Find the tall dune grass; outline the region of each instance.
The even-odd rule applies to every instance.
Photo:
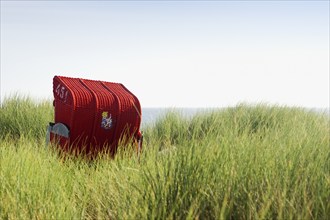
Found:
[[[123,150],[113,159],[101,154],[97,160],[87,161],[80,157],[70,157],[62,158],[55,148],[44,148],[45,125],[52,120],[52,107],[50,103],[33,103],[29,98],[18,98],[7,99],[0,111],[0,219],[186,219],[327,219],[330,215],[330,128],[329,115],[311,112],[298,108],[262,105],[242,105],[217,111],[201,113],[188,120],[173,110],[158,120],[154,125],[144,128],[144,151],[139,155]]]
[[[0,138],[2,139],[7,136],[9,136],[16,139],[23,135],[30,138],[35,139],[39,139],[44,137],[46,132],[45,128],[48,124],[48,122],[53,121],[53,107],[50,101],[38,101],[38,102],[27,96],[13,95],[13,96],[5,98],[0,109]]]

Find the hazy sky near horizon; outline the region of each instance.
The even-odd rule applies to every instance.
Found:
[[[240,102],[254,103],[261,102],[284,105],[323,108],[329,108],[329,1],[1,1],[1,98],[17,92],[37,98],[52,98],[52,79],[54,75],[59,75],[109,81],[122,83],[138,97],[143,107],[218,107],[233,106]]]

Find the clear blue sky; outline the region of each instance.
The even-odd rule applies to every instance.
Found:
[[[38,98],[52,98],[52,79],[54,75],[61,75],[117,82],[121,82],[139,98],[143,107],[218,107],[233,106],[240,102],[254,103],[258,102],[294,106],[329,108],[329,1],[160,1],[5,1],[1,1],[1,98],[16,92]]]

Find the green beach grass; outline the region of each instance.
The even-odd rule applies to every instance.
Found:
[[[144,134],[143,152],[139,156],[128,150],[121,150],[115,158],[111,159],[106,155],[101,155],[96,160],[88,161],[80,157],[62,157],[54,147],[45,147],[46,127],[49,121],[53,121],[53,109],[50,101],[36,102],[27,97],[15,96],[5,100],[0,110],[0,219],[327,219],[330,215],[330,131],[329,114],[316,113],[305,109],[261,104],[257,105],[240,104],[235,107],[200,113],[189,119],[172,110],[154,124],[143,128]]]

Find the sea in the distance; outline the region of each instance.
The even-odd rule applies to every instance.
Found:
[[[144,126],[148,126],[153,124],[160,118],[170,111],[174,111],[179,113],[184,117],[188,117],[186,118],[193,117],[195,114],[225,109],[227,108],[142,108],[142,120],[141,125],[143,129]],[[330,117],[330,109],[326,108],[306,108],[307,111],[312,111],[320,113],[327,113]]]
[[[142,127],[147,125],[151,125],[157,121],[157,119],[161,118],[163,116],[168,112],[170,111],[174,111],[179,113],[184,117],[191,117],[195,115],[196,113],[201,112],[205,112],[217,109],[215,108],[142,108],[142,124],[141,122]]]

